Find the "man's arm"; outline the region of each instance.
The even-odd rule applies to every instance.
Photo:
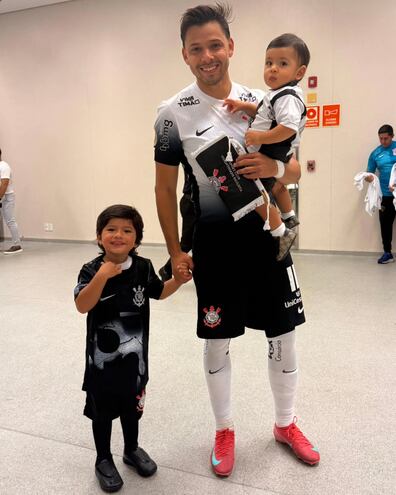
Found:
[[[270,158],[258,152],[257,152],[239,156],[236,161],[235,165],[238,170],[238,173],[243,175],[247,178],[252,179],[274,177],[278,174],[279,168],[276,160]],[[285,185],[299,182],[301,175],[301,168],[296,159],[292,157],[285,167],[284,175],[277,180]]]
[[[0,180],[0,200],[2,199],[7,189],[9,183],[9,179],[6,179],[4,178]]]
[[[176,191],[178,176],[178,166],[171,166],[156,162],[156,179],[155,192],[158,216],[172,262],[172,271],[176,280],[184,282],[191,279],[191,274],[187,275],[179,272],[176,268],[180,263],[186,263],[191,271],[193,268],[192,258],[181,250],[179,239],[177,215],[178,208],[177,201],[177,191]]]

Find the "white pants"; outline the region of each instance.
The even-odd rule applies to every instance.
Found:
[[[15,208],[15,193],[8,193],[3,196],[2,201],[2,206],[1,211],[5,222],[11,234],[12,240],[13,245],[20,245],[20,238],[17,224],[15,218],[14,212]]]

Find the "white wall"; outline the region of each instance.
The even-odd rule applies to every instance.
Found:
[[[179,0],[76,0],[71,2],[8,14],[0,15],[0,146],[3,150],[3,157],[13,168],[17,193],[17,210],[18,222],[25,237],[86,240],[93,239],[96,216],[107,205],[118,202],[134,204],[143,214],[145,221],[145,242],[163,242],[154,202],[153,127],[157,104],[191,82],[191,75],[180,54],[179,19],[183,11],[198,2]],[[330,250],[381,251],[378,219],[369,217],[363,210],[363,195],[352,186],[354,174],[366,167],[368,154],[377,144],[377,129],[384,123],[396,124],[396,100],[391,92],[396,71],[392,62],[393,35],[388,20],[396,17],[396,2],[385,0],[380,4],[370,0],[330,0],[319,2],[312,0],[232,0],[235,19],[230,28],[236,43],[236,52],[231,66],[233,79],[254,87],[263,87],[262,68],[265,48],[271,38],[283,32],[292,31],[304,38],[311,50],[312,60],[307,75],[318,75],[318,104],[341,103],[341,127],[335,128],[305,129],[303,136],[300,158],[303,166],[303,176],[300,183],[300,248]],[[317,171],[309,175],[305,169],[306,159],[316,159]],[[43,232],[44,221],[54,223],[53,233]],[[306,79],[302,85],[306,91]]]

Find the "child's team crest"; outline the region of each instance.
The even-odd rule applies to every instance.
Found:
[[[138,307],[142,306],[145,302],[144,293],[143,295],[144,289],[140,285],[136,288],[132,288],[135,293],[134,298],[133,296],[133,301]]]
[[[220,190],[227,192],[228,190],[228,186],[224,186],[222,185],[226,180],[226,176],[222,176],[218,177],[219,172],[218,168],[213,170],[213,174],[210,178],[209,176],[209,181],[215,189],[215,190],[218,194]]]
[[[205,316],[203,321],[205,325],[211,328],[213,328],[217,326],[221,323],[221,318],[219,315],[221,308],[219,307],[215,310],[214,306],[210,306],[209,310],[206,308],[203,309]]]

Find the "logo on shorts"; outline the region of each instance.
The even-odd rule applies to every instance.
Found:
[[[221,308],[219,307],[215,310],[214,306],[210,306],[209,310],[206,308],[203,309],[205,316],[203,321],[205,326],[207,326],[211,328],[215,328],[217,326],[221,323],[221,318],[219,315],[220,311],[221,313]]]
[[[144,291],[144,287],[143,289],[140,285],[136,288],[132,288],[135,293],[134,298],[133,296],[133,301],[138,307],[142,306],[145,302],[145,298],[143,293]]]
[[[219,193],[221,189],[222,191],[227,192],[228,190],[228,186],[224,186],[222,185],[226,180],[226,176],[218,176],[219,172],[219,170],[214,168],[213,172],[213,176],[209,177],[209,181],[212,185],[217,193]]]

